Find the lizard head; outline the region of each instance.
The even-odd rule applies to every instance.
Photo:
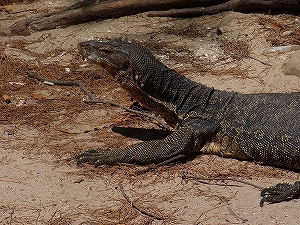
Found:
[[[110,41],[106,42],[104,42],[93,40],[89,40],[91,41],[82,42],[78,44],[79,53],[88,59],[101,66],[102,67],[109,73],[114,77],[116,77],[120,71],[124,71],[128,69],[130,65],[130,63],[129,56],[127,52],[118,48],[117,42]]]
[[[178,84],[173,82],[177,76],[182,76],[177,74],[173,76],[171,74],[175,73],[160,62],[154,57],[150,51],[140,45],[123,41],[119,39],[112,40],[103,42],[95,40],[78,43],[79,52],[85,57],[104,68],[107,72],[111,74],[128,93],[137,100],[145,105],[149,108],[159,113],[166,121],[170,125],[174,127],[178,124],[179,119],[176,110],[176,106],[170,102],[171,97],[178,98],[174,93],[178,93],[177,89]],[[182,77],[178,79],[186,79]]]

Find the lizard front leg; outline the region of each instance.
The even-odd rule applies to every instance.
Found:
[[[180,154],[184,155],[192,151],[197,141],[195,141],[203,136],[205,138],[215,132],[219,125],[211,120],[204,119],[188,120],[192,122],[183,123],[183,126],[164,139],[147,141],[135,144],[124,148],[116,149],[96,150],[90,149],[82,153],[77,156],[77,164],[85,163],[85,162],[93,164],[96,167],[100,165],[112,165],[118,162],[127,163],[133,163],[143,165],[154,163],[159,163]]]
[[[173,133],[164,139],[146,141],[140,143],[134,144],[125,148],[115,149],[110,149],[98,150],[90,149],[82,153],[77,156],[77,164],[85,163],[85,162],[93,164],[96,167],[100,165],[112,165],[118,162],[129,163],[134,163],[142,165],[161,162],[167,159],[175,156],[183,152],[189,151],[189,149],[194,145],[193,135],[191,131],[187,129],[181,129]]]

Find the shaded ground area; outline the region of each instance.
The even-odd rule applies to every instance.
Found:
[[[300,204],[297,200],[259,207],[260,190],[246,184],[230,181],[208,181],[202,182],[183,176],[205,177],[209,178],[229,177],[243,180],[265,187],[283,181],[292,182],[299,178],[298,173],[261,165],[254,162],[247,162],[207,155],[199,155],[189,160],[167,166],[139,175],[135,173],[144,167],[132,165],[102,166],[96,169],[88,165],[76,166],[75,157],[78,153],[92,147],[101,148],[108,146],[115,148],[121,147],[147,139],[163,137],[165,134],[157,123],[145,117],[129,113],[115,107],[100,104],[90,105],[83,103],[82,99],[88,97],[76,87],[52,86],[27,78],[27,70],[35,70],[39,75],[52,79],[72,80],[77,79],[82,81],[99,99],[110,100],[129,106],[133,104],[129,95],[119,87],[105,71],[88,64],[76,52],[77,43],[92,38],[110,38],[119,37],[140,43],[149,48],[160,60],[193,80],[219,89],[247,93],[270,92],[291,92],[300,91],[300,78],[283,74],[281,67],[294,52],[290,51],[279,52],[263,55],[263,50],[275,45],[299,44],[299,34],[300,18],[292,15],[280,15],[272,16],[229,12],[211,16],[188,19],[164,18],[148,18],[144,14],[101,21],[36,33],[25,37],[20,36],[0,38],[0,91],[1,97],[0,110],[0,161],[1,165],[0,180],[1,195],[0,214],[1,224],[298,224]],[[1,8],[0,15],[1,26],[7,26],[17,19],[39,12],[61,7],[62,3],[58,1],[38,1],[28,5],[20,4],[7,11]],[[131,200],[147,211],[164,218],[164,220],[157,220],[142,214],[131,206],[120,191],[118,183],[122,183],[125,192]],[[293,31],[288,35],[281,35],[287,31]]]

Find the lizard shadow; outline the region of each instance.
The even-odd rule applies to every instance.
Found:
[[[113,132],[120,134],[124,136],[137,139],[142,141],[146,141],[158,139],[163,139],[167,136],[171,134],[174,131],[170,131],[157,129],[151,128],[153,129],[140,128],[126,127],[122,127],[114,126],[112,129]]]

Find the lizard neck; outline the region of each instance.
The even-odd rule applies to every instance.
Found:
[[[203,111],[207,105],[210,97],[213,92],[213,88],[210,88],[192,81],[181,75],[174,70],[170,69],[153,56],[151,52],[140,46],[131,44],[129,49],[127,49],[130,61],[130,68],[125,72],[121,72],[118,77],[118,80],[122,87],[128,91],[132,96],[152,110],[158,112],[166,121],[170,126],[175,127],[183,120],[188,113],[194,110],[199,111]]]
[[[179,118],[183,118],[186,114],[193,110],[201,111],[207,106],[209,98],[213,92],[213,88],[208,87],[190,80],[189,79],[164,65],[162,63],[155,59],[151,65],[150,65],[142,71],[140,70],[133,70],[134,75],[136,79],[141,90],[146,93],[154,99],[158,101],[167,106],[170,110],[174,111]]]

